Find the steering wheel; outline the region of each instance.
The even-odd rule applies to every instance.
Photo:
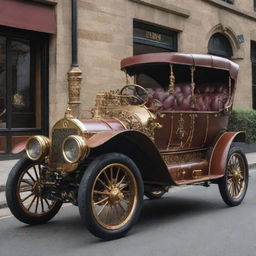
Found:
[[[130,104],[135,105],[141,105],[145,104],[148,100],[148,94],[146,90],[142,86],[135,84],[126,84],[121,90],[119,95],[128,96],[128,100]],[[128,92],[129,90],[132,91],[132,94],[125,93],[126,89]]]

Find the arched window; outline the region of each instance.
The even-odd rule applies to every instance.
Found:
[[[230,43],[227,37],[224,35],[220,33],[216,33],[210,38],[208,46],[208,53],[211,54],[223,57],[230,58],[233,54],[232,48]]]

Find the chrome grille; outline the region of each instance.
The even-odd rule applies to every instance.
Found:
[[[52,141],[50,157],[50,161],[53,163],[59,164],[63,164],[66,163],[62,154],[62,144],[65,139],[66,138],[71,135],[76,135],[78,134],[78,130],[76,129],[55,129],[52,134]]]

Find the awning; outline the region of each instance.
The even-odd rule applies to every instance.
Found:
[[[56,32],[56,22],[55,17],[54,6],[46,5],[29,1],[17,0],[0,0],[0,25],[2,25],[16,28],[35,31],[53,34],[57,33]]]

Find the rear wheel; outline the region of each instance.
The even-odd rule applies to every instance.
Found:
[[[221,195],[225,203],[230,206],[236,206],[240,204],[243,200],[245,196],[247,190],[248,184],[248,167],[246,158],[243,152],[239,148],[235,147],[231,147],[229,153],[224,177],[220,179],[218,184]]]
[[[78,202],[80,214],[90,232],[96,236],[106,240],[116,239],[125,235],[137,220],[141,211],[143,198],[143,184],[140,172],[134,162],[125,155],[116,153],[111,153],[97,157],[91,164],[90,164],[85,173],[80,184],[78,198]]]
[[[45,197],[42,190],[41,177],[41,164],[32,161],[28,158],[24,157],[14,166],[9,175],[6,185],[6,197],[8,206],[15,217],[21,221],[27,224],[39,224],[44,223],[48,221],[56,215],[60,208],[62,204],[60,201],[50,200]]]

